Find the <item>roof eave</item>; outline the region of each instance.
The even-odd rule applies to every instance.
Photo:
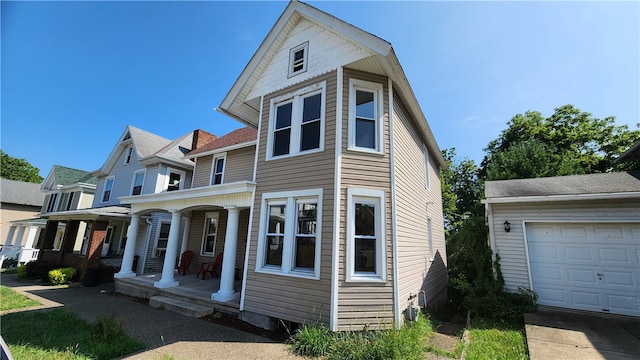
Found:
[[[493,197],[487,198],[481,201],[484,204],[495,204],[518,203],[547,202],[554,201],[576,201],[599,200],[624,199],[635,199],[640,198],[640,191],[636,192],[617,192],[609,193],[587,194],[565,194],[555,195],[533,196],[501,197]]]

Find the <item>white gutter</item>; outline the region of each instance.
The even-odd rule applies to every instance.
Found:
[[[536,202],[563,201],[574,201],[597,200],[626,199],[624,198],[631,199],[640,198],[640,191],[636,192],[625,192],[613,193],[591,194],[556,195],[536,196],[503,197],[488,198],[481,201],[481,203],[486,204],[511,203]]]

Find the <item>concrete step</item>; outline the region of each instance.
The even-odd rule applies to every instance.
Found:
[[[149,298],[149,305],[155,308],[162,308],[188,316],[198,318],[212,314],[214,311],[213,307],[209,307],[192,303],[169,297],[157,295],[159,296],[153,296]]]

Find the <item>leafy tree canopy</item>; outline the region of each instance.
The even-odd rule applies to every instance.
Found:
[[[30,164],[29,162],[23,159],[14,158],[0,150],[1,159],[0,160],[0,177],[7,179],[35,183],[41,183],[44,179],[39,174],[39,169]]]
[[[555,113],[546,119],[538,111],[528,111],[513,117],[497,139],[492,140],[485,149],[486,154],[481,167],[481,177],[492,180],[554,176],[578,174],[599,173],[615,170],[625,170],[626,164],[614,164],[613,161],[633,145],[640,137],[640,130],[630,130],[627,125],[614,126],[614,117],[599,119],[570,105],[565,105],[555,109]]]

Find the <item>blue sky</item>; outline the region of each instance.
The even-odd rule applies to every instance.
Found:
[[[286,6],[287,1],[261,2],[118,2],[1,2],[1,149],[10,155],[28,160],[45,177],[54,164],[92,171],[103,164],[127,124],[173,139],[198,128],[222,135],[243,125],[214,111]],[[600,118],[615,115],[617,124],[628,124],[633,130],[640,121],[640,2],[369,2],[335,2],[311,1],[307,3],[391,42],[441,149],[455,147],[459,156],[481,161],[486,143],[497,137],[514,115],[535,109],[548,116],[558,107],[569,103]]]

